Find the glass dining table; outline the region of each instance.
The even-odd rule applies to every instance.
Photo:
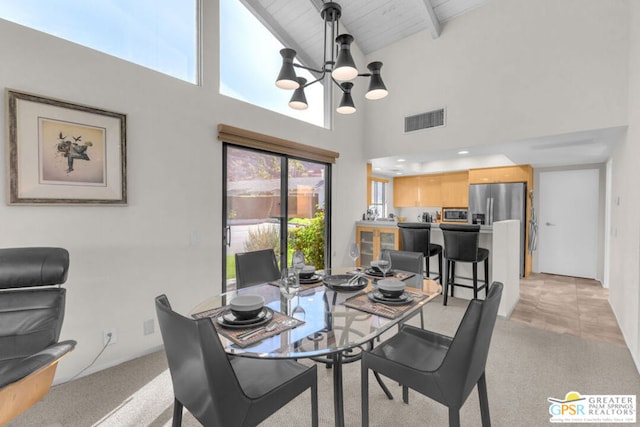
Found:
[[[440,294],[441,286],[436,282],[408,272],[392,271],[395,277],[405,282],[405,291],[401,300],[380,301],[377,289],[378,275],[368,270],[355,272],[359,277],[354,280],[348,280],[354,273],[353,269],[342,268],[317,272],[311,279],[302,280],[300,292],[289,300],[282,296],[277,282],[259,284],[213,296],[194,307],[189,314],[195,318],[210,317],[216,328],[226,352],[232,355],[247,357],[277,359],[300,359],[307,358],[328,364],[333,370],[334,406],[335,426],[344,426],[342,364],[358,360],[362,349],[371,347],[375,339],[386,331],[419,313],[423,306]],[[229,304],[237,295],[254,294],[262,296],[265,302],[264,319],[248,326],[241,322],[237,324],[229,319]],[[384,390],[388,392],[379,380]]]

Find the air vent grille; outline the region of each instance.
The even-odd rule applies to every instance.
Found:
[[[445,108],[435,110],[428,112],[405,117],[405,121],[404,128],[405,132],[412,132],[414,131],[444,126],[445,122]]]

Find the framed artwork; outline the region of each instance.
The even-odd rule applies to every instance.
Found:
[[[6,89],[7,107],[9,178],[9,204],[72,204],[127,205],[126,180],[126,115],[86,106]]]

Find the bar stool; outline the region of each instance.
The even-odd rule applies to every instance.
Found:
[[[454,287],[459,286],[473,289],[475,299],[479,290],[485,289],[485,298],[488,292],[489,282],[489,250],[484,248],[479,248],[479,237],[480,225],[444,224],[440,224],[440,229],[443,231],[445,267],[444,272],[445,280],[443,283],[444,305],[447,305],[448,291],[448,287],[451,286],[451,296],[454,297]],[[472,263],[473,267],[473,285],[455,283],[455,262],[463,262]],[[478,262],[484,262],[484,281],[482,285],[478,287],[477,268]]]
[[[430,274],[430,267],[429,258],[438,254],[438,276],[436,277],[442,284],[442,277],[443,247],[438,244],[434,244],[430,242],[431,223],[417,223],[399,222],[398,226],[401,234],[402,250],[412,252],[421,252],[424,256],[426,265],[425,274],[428,278]]]

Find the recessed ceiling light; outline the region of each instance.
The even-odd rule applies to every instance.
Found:
[[[379,167],[375,167],[374,169],[375,171],[379,171],[382,169]]]
[[[406,160],[402,158],[398,159],[397,158],[397,162],[405,162]]]
[[[402,175],[402,172],[396,172],[396,175]]]
[[[470,154],[469,153],[469,151],[465,150],[462,150],[457,153],[460,155]]]

